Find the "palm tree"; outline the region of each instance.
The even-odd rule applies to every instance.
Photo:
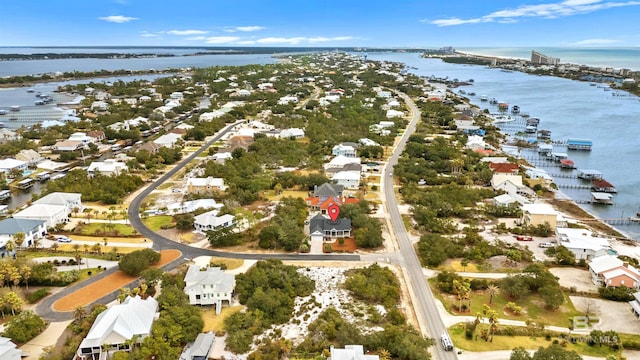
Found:
[[[94,252],[98,254],[101,254],[101,247],[100,243],[95,243],[92,247],[92,252]]]
[[[496,285],[492,284],[490,284],[489,286],[488,284],[487,290],[489,294],[490,298],[490,300],[489,304],[492,304],[493,297],[499,293],[500,291],[500,290]]]
[[[18,247],[19,250],[22,246],[25,240],[26,236],[24,232],[15,232],[17,233],[13,234],[13,241]]]
[[[55,252],[56,252],[59,247],[59,244],[56,242],[55,242],[51,244],[50,248]]]
[[[81,246],[79,245],[81,244],[76,243],[72,245],[72,247],[75,251],[77,254]]]
[[[15,244],[12,240],[8,240],[5,246],[5,248],[8,254],[10,254],[7,256],[9,256],[14,252],[15,248]]]
[[[89,244],[85,244],[87,243],[83,244],[85,254],[88,253],[89,247],[90,247]]]
[[[391,359],[391,355],[389,351],[383,348],[378,351],[378,355],[380,360],[389,360]]]
[[[22,265],[19,270],[23,281],[24,280],[27,291],[29,290],[28,285],[28,280],[30,279],[31,275],[31,267],[26,265]]]
[[[85,318],[86,318],[87,314],[87,313],[86,309],[82,306],[77,306],[73,313],[73,316],[75,320],[79,322],[80,321]]]

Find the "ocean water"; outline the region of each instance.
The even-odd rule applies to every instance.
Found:
[[[473,54],[524,59],[529,60],[531,57],[531,51],[533,50],[552,57],[559,58],[561,63],[569,63],[593,66],[610,67],[617,69],[625,68],[640,72],[640,47],[622,48],[605,48],[547,47],[525,48],[515,47],[507,48],[474,47],[472,48],[461,48],[456,50]]]
[[[448,64],[436,59],[422,59],[419,54],[401,53],[369,54],[369,59],[401,62],[411,66],[410,70],[417,75],[456,78],[461,80],[474,79],[473,85],[457,89],[477,93],[469,99],[474,104],[491,110],[489,103],[479,101],[482,95],[519,106],[522,112],[541,119],[539,129],[552,130],[552,139],[584,138],[593,140],[593,151],[568,151],[558,147],[557,152],[567,152],[578,168],[599,170],[605,179],[617,187],[618,193],[613,196],[614,205],[580,205],[586,210],[603,219],[613,219],[635,217],[640,208],[640,156],[637,146],[640,138],[640,102],[637,96],[615,91],[608,91],[588,83],[547,76],[539,76],[516,72],[504,72],[498,69],[471,65]],[[591,197],[589,189],[560,189],[574,200],[587,200]],[[621,225],[615,227],[635,239],[640,239],[640,225]],[[547,166],[540,166],[551,174],[576,175],[575,171],[562,171],[549,162]],[[556,178],[556,182],[561,184],[580,183],[578,179]]]

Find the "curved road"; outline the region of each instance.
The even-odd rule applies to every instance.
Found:
[[[423,273],[422,267],[416,254],[412,243],[409,237],[399,210],[394,190],[394,183],[391,174],[403,150],[410,135],[415,131],[416,125],[420,118],[420,111],[412,100],[405,94],[396,92],[401,96],[411,109],[413,116],[408,126],[385,167],[382,175],[386,177],[384,183],[385,202],[399,248],[400,260],[404,265],[408,273],[413,291],[412,298],[414,308],[420,324],[425,323],[429,334],[435,341],[432,352],[436,359],[458,359],[455,351],[444,351],[440,343],[440,336],[447,330],[438,312],[433,294]]]
[[[153,247],[155,250],[166,249],[176,249],[181,251],[184,258],[191,258],[199,256],[215,256],[231,258],[260,260],[271,259],[291,260],[336,261],[360,261],[360,255],[344,254],[288,254],[290,253],[275,254],[236,253],[209,249],[197,248],[175,242],[160,235],[148,228],[143,223],[140,217],[139,212],[142,201],[153,191],[169,179],[210,146],[244,121],[239,121],[225,127],[220,131],[208,142],[158,179],[135,197],[131,202],[128,208],[128,215],[130,223],[141,235],[153,241]]]

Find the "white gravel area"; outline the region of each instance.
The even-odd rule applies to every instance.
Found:
[[[575,287],[577,291],[581,292],[598,293],[598,288],[592,281],[591,276],[588,270],[569,267],[555,267],[548,270],[554,275],[559,278],[559,282],[562,287],[568,288]]]

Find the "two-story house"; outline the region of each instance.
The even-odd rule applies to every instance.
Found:
[[[223,300],[231,305],[235,287],[235,275],[225,272],[219,267],[208,267],[203,269],[198,265],[191,265],[188,270],[184,280],[186,285],[184,291],[189,297],[189,301],[191,305],[215,305],[217,315],[221,310]]]

